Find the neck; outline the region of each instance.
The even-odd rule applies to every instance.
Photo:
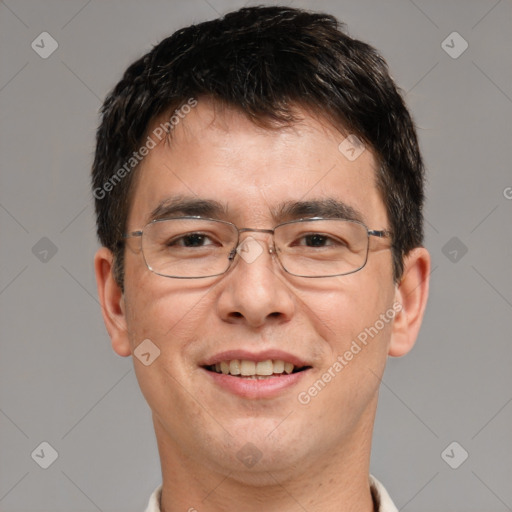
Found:
[[[258,471],[253,468],[248,475],[241,474],[238,469],[217,467],[208,460],[206,454],[201,461],[187,455],[165,432],[156,420],[155,426],[162,466],[163,483],[161,501],[161,512],[194,511],[202,512],[237,511],[243,503],[243,512],[297,512],[306,510],[328,512],[373,512],[374,508],[369,482],[369,465],[373,417],[362,423],[357,431],[336,448],[316,457],[309,456],[301,463],[285,469],[265,467]]]

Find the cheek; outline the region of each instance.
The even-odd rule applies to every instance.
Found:
[[[329,424],[336,425],[354,426],[363,416],[369,404],[376,400],[376,395],[387,358],[387,349],[392,330],[393,319],[385,316],[387,312],[392,311],[393,293],[387,288],[371,287],[366,280],[359,279],[344,276],[342,291],[327,293],[321,299],[317,298],[315,310],[316,330],[324,333],[325,346],[323,366],[302,391],[310,398],[314,417]],[[351,411],[351,424],[347,424],[347,411]]]
[[[342,396],[350,390],[350,396],[346,398],[352,403],[358,395],[365,395],[365,399],[360,396],[361,404],[368,400],[378,388],[378,378],[383,372],[387,358],[387,350],[392,331],[394,312],[392,307],[394,295],[392,286],[384,286],[369,273],[350,276],[343,276],[345,292],[339,295],[340,308],[333,307],[325,312],[325,319],[334,319],[331,324],[331,335],[328,340],[332,351],[332,359],[327,364],[326,370],[330,370],[340,378],[335,378],[339,385],[332,387],[332,392]]]
[[[154,345],[157,356],[148,366],[137,359],[137,352],[133,357],[136,374],[142,392],[153,411],[165,411],[172,416],[173,411],[185,411],[188,407],[191,416],[197,413],[190,407],[189,396],[184,390],[194,377],[195,365],[191,356],[191,350],[201,338],[199,333],[205,324],[203,314],[213,306],[208,304],[208,293],[183,289],[170,288],[174,284],[161,277],[164,285],[149,286],[150,280],[139,280],[136,290],[127,290],[127,323],[133,352],[143,340],[149,340]],[[168,417],[166,422],[173,422]]]
[[[164,349],[168,344],[168,340],[182,337],[183,330],[188,328],[197,321],[197,316],[203,309],[201,304],[207,296],[208,288],[200,288],[192,286],[190,282],[162,277],[151,272],[145,266],[132,264],[131,268],[127,265],[125,300],[127,311],[127,321],[132,347],[148,337]]]
[[[301,298],[306,314],[315,321],[316,329],[324,338],[328,340],[332,350],[337,353],[345,347],[347,343],[354,339],[362,332],[376,322],[381,314],[391,307],[394,294],[392,286],[385,286],[369,272],[353,274],[339,277],[332,280],[332,285],[314,293],[303,294]]]
[[[126,290],[127,322],[132,350],[144,340],[148,339],[157,346],[160,351],[158,361],[162,372],[167,372],[180,381],[188,379],[197,368],[196,364],[198,351],[207,339],[213,324],[212,314],[215,310],[215,282],[210,281],[196,282],[169,279],[153,274],[148,271],[146,275],[142,274],[133,282],[137,283],[136,287]]]

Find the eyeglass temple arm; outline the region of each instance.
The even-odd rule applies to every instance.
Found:
[[[142,230],[138,230],[138,231],[131,232],[123,234],[121,238],[125,239],[133,237],[138,237],[142,236]]]
[[[390,231],[384,230],[368,230],[368,234],[369,236],[373,236],[381,238],[390,238],[392,237],[392,233]]]

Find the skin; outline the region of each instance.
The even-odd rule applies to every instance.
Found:
[[[237,511],[275,511],[370,512],[373,508],[368,479],[371,442],[379,385],[388,356],[402,356],[412,348],[419,330],[427,300],[430,258],[426,248],[416,248],[406,256],[404,276],[398,285],[393,282],[391,251],[385,241],[371,237],[369,259],[363,270],[343,277],[308,279],[287,275],[273,256],[266,251],[250,264],[238,257],[228,273],[216,278],[185,280],[164,278],[149,271],[141,255],[139,238],[129,239],[125,256],[125,294],[112,278],[112,253],[102,247],[95,256],[95,270],[104,319],[116,353],[128,357],[142,341],[148,338],[161,350],[160,356],[148,367],[133,359],[139,385],[152,411],[163,473],[162,511]],[[178,195],[214,200],[227,204],[224,218],[241,227],[272,228],[283,219],[274,219],[271,212],[281,202],[333,198],[360,210],[369,229],[389,229],[385,207],[375,184],[375,158],[368,148],[352,163],[337,149],[344,136],[327,122],[303,112],[303,120],[290,127],[275,130],[258,127],[239,112],[203,99],[173,131],[171,141],[162,142],[145,157],[138,172],[126,231],[140,230],[148,221],[148,215],[162,199]],[[297,385],[287,389],[272,399],[244,399],[213,385],[198,364],[218,352],[240,348],[255,352],[269,348],[285,350],[307,361],[312,367]],[[404,308],[305,406],[296,399],[299,392],[306,390],[349,348],[353,340],[397,302]],[[263,455],[251,469],[237,459],[237,452],[250,441]],[[265,247],[271,242],[268,234],[243,233],[241,240],[251,235]]]

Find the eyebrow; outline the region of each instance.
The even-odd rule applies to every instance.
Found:
[[[302,201],[288,201],[271,210],[273,219],[278,223],[301,218],[320,217],[359,221],[365,223],[365,217],[362,212],[338,199],[330,198],[325,198],[316,200]],[[180,196],[174,196],[163,200],[154,208],[148,217],[147,222],[178,216],[192,216],[228,219],[228,206],[214,200]]]
[[[197,216],[214,218],[226,216],[226,207],[217,201],[204,199],[190,198],[179,196],[175,196],[163,200],[154,208],[148,217],[147,222],[178,216]]]
[[[291,202],[285,203],[275,210],[273,215],[280,223],[284,220],[291,220],[300,218],[315,217],[319,217],[359,221],[365,224],[365,217],[360,210],[337,199],[330,198],[316,200]]]

